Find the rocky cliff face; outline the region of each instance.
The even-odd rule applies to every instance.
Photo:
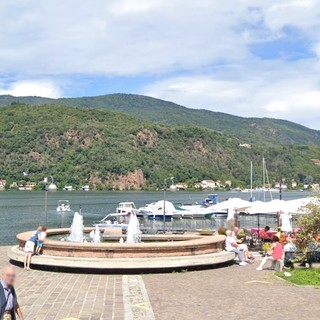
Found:
[[[108,176],[105,180],[102,179],[97,177],[93,177],[90,179],[90,183],[93,187],[94,190],[99,189],[98,185],[99,187],[100,185],[103,189],[124,190],[140,190],[143,184],[146,183],[146,180],[141,169],[139,169],[129,173],[125,175],[116,176],[118,175],[112,175]]]
[[[103,189],[124,190],[140,190],[142,186],[146,181],[142,170],[138,169],[133,172],[129,172],[127,175],[120,175],[120,176],[112,174],[105,179],[102,179],[98,177],[91,177],[89,182],[92,186],[94,190],[99,189],[100,185]]]
[[[142,169],[138,169],[133,172],[129,172],[127,175],[123,175],[116,177],[112,177],[108,178],[109,184],[111,181],[113,189],[124,190],[132,189],[136,190],[140,190],[142,185],[146,182]]]

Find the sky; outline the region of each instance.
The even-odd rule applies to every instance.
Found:
[[[141,94],[172,101],[187,107],[224,112],[247,117],[267,117],[287,119],[320,130],[320,0],[229,0],[225,1],[211,0],[92,0],[88,1],[68,0],[59,1],[53,0],[1,0],[0,5],[0,93],[21,96],[31,95],[57,98],[62,97],[92,96],[113,93],[128,93]]]

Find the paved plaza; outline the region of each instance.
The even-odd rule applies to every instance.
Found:
[[[35,270],[28,272],[17,267],[18,278],[16,288],[26,320],[60,320],[64,319],[83,320],[115,319],[132,320],[162,320],[227,319],[231,320],[258,319],[293,319],[302,318],[310,320],[319,319],[320,309],[320,289],[293,286],[273,276],[272,272],[268,271],[258,272],[254,271],[257,264],[244,267],[233,266],[202,271],[143,275],[92,275],[48,272]],[[2,267],[9,262],[6,253],[9,247],[0,247],[0,262]]]

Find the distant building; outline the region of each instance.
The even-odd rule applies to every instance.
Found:
[[[277,183],[276,183],[274,187],[276,189],[280,189],[281,188],[283,190],[287,190],[288,189],[287,185],[282,183],[283,184]]]
[[[0,180],[0,191],[3,191],[5,188],[6,184],[6,180]]]
[[[245,144],[239,144],[240,147],[242,147],[250,149],[251,147],[251,145],[247,143],[243,143]]]
[[[291,185],[292,189],[296,189],[298,185],[296,181],[293,180],[291,183]]]
[[[34,187],[35,187],[37,183],[35,182],[29,182],[25,184],[19,184],[18,186],[18,190],[21,191],[32,191]]]
[[[212,180],[202,180],[200,184],[202,189],[213,189],[217,187],[218,187],[216,182]]]
[[[226,187],[231,187],[232,183],[230,180],[226,180],[228,181],[224,181],[226,182],[224,183]]]
[[[179,190],[186,190],[188,188],[188,184],[186,183],[177,183],[176,186],[178,189]]]
[[[320,159],[311,159],[312,162],[317,165],[320,165]]]

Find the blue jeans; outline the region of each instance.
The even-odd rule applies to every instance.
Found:
[[[244,262],[244,258],[243,251],[238,250],[240,249],[234,248],[231,250],[228,251],[230,252],[234,252],[238,257],[240,262]]]

